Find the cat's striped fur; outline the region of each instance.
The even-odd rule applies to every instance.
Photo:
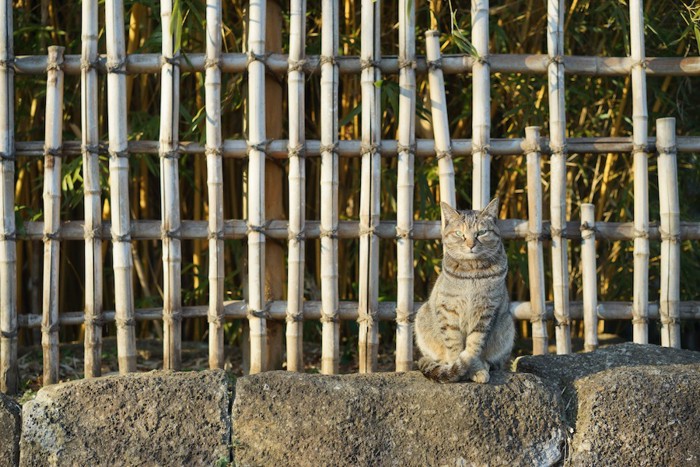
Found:
[[[514,340],[514,325],[509,310],[509,301],[506,287],[507,259],[496,222],[498,211],[497,197],[482,211],[457,211],[442,202],[442,212],[445,223],[443,231],[443,255],[442,271],[436,282],[429,299],[418,311],[415,323],[416,342],[423,356],[417,365],[426,377],[441,382],[468,380],[484,383],[489,381],[489,369],[501,367],[509,359]]]

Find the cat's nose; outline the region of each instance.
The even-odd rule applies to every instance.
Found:
[[[466,237],[465,239],[465,243],[467,247],[471,249],[472,248],[474,247],[476,241],[475,238],[470,237]]]

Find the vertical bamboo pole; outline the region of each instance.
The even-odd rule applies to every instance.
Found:
[[[136,348],[133,289],[132,280],[131,231],[129,209],[129,165],[127,141],[126,65],[123,0],[105,0],[105,28],[107,55],[107,83],[108,103],[110,207],[112,227],[113,261],[115,284],[115,307],[117,330],[117,347],[120,374],[136,371]]]
[[[490,71],[488,46],[489,42],[489,0],[471,0],[472,41],[477,55],[472,71],[473,85],[473,101],[472,110],[473,114],[472,135],[473,178],[472,209],[483,209],[490,200],[490,155],[489,151],[490,137]]]
[[[209,365],[212,369],[224,367],[224,334],[223,329],[224,309],[223,305],[224,293],[224,234],[223,183],[221,113],[221,72],[220,63],[222,40],[222,0],[207,0],[206,11],[206,58],[205,65],[206,135],[207,179],[209,209],[208,213],[209,245],[209,304],[208,311],[209,333]]]
[[[567,240],[562,235],[566,225],[566,162],[567,154],[565,133],[566,129],[563,54],[564,0],[548,0],[547,25],[547,42],[549,59],[548,74],[550,123],[551,173],[550,207],[551,211],[552,263],[554,306],[554,313],[556,321],[556,345],[558,354],[571,353],[568,264]]]
[[[659,154],[658,165],[660,212],[660,231],[662,239],[661,249],[660,292],[660,314],[662,326],[661,333],[662,346],[680,348],[680,229],[678,181],[677,174],[675,118],[661,118],[656,121],[657,132],[656,145]]]
[[[415,136],[416,83],[415,70],[415,2],[411,0],[399,0],[398,12],[399,22],[399,83],[400,89],[399,98],[397,192],[397,287],[396,372],[413,370],[414,269],[413,264],[413,242],[412,238],[413,222],[414,158],[416,141]]]
[[[631,56],[635,64],[632,70],[633,118],[634,194],[634,228],[635,232],[634,247],[633,316],[633,338],[635,343],[648,344],[648,295],[649,247],[648,233],[649,229],[648,194],[648,157],[647,153],[648,135],[648,123],[644,35],[643,0],[630,0]]]
[[[337,145],[338,139],[338,100],[339,70],[336,61],[339,44],[339,0],[322,0],[321,75],[321,106],[320,111],[321,123],[321,259],[322,329],[322,351],[321,374],[333,374],[338,372],[339,360],[339,326],[338,311],[339,303],[338,280],[338,188],[339,182]]]
[[[548,340],[545,302],[544,267],[542,238],[543,234],[542,219],[542,192],[541,167],[540,127],[526,127],[527,184],[528,202],[528,269],[530,294],[532,334],[533,342],[533,354],[539,355],[548,353]]]
[[[43,370],[43,385],[58,383],[59,378],[59,320],[58,312],[59,294],[60,216],[62,129],[63,111],[63,89],[64,75],[62,71],[64,48],[51,45],[48,49],[47,70],[46,119],[44,157],[44,186],[43,190],[44,208],[44,254],[42,326]]]
[[[595,235],[595,222],[594,205],[589,203],[581,204],[581,226],[582,242],[581,249],[583,304],[584,334],[584,351],[594,351],[598,346],[597,289],[596,264]]]
[[[362,116],[361,120],[362,164],[360,208],[359,317],[360,328],[359,339],[359,373],[370,373],[376,370],[378,346],[378,324],[375,319],[378,305],[378,276],[379,242],[374,230],[379,223],[380,211],[380,188],[381,166],[380,154],[381,128],[380,89],[374,84],[382,78],[377,62],[381,59],[380,46],[380,13],[381,3],[373,0],[362,0],[361,9],[361,64]]]
[[[17,317],[15,218],[14,207],[14,164],[15,156],[14,133],[14,61],[13,38],[13,2],[9,0],[0,1],[0,169],[2,173],[0,177],[0,204],[2,211],[0,218],[0,392],[15,393],[19,388],[19,380],[17,356],[17,334],[18,330]]]
[[[267,358],[266,353],[267,332],[265,302],[265,238],[264,233],[265,211],[265,154],[266,138],[265,115],[265,66],[264,62],[265,44],[265,25],[266,5],[265,0],[251,0],[249,8],[248,71],[248,119],[249,157],[248,180],[248,268],[249,305],[248,314],[250,330],[250,373],[254,374],[265,370]]]
[[[303,371],[303,320],[304,262],[305,244],[304,240],[305,214],[305,161],[304,157],[305,139],[305,117],[304,92],[305,74],[303,68],[305,62],[306,0],[290,0],[290,37],[288,82],[289,120],[289,234],[287,326],[286,330],[287,350],[287,371]]]
[[[84,184],[85,230],[85,332],[84,341],[85,351],[84,372],[86,378],[101,376],[102,328],[103,284],[102,240],[99,234],[102,227],[101,196],[99,154],[98,77],[96,67],[98,56],[98,0],[83,0],[82,13],[81,96],[82,156]]]
[[[159,151],[160,155],[162,234],[162,250],[164,286],[163,291],[164,302],[163,307],[163,342],[164,346],[163,369],[178,370],[181,364],[181,260],[179,179],[178,166],[179,155],[178,142],[179,107],[179,51],[175,50],[175,35],[171,26],[172,0],[161,0],[162,48],[161,73],[161,110]]]
[[[429,84],[430,90],[431,112],[433,122],[436,156],[438,160],[438,167],[440,183],[440,200],[456,208],[456,200],[454,176],[448,115],[443,72],[441,68],[441,59],[439,37],[438,31],[432,30],[426,32],[426,55],[429,66]]]

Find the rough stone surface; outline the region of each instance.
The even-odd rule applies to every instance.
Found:
[[[13,466],[17,465],[19,461],[19,445],[21,425],[21,407],[10,398],[0,392],[0,467]]]
[[[549,465],[563,459],[567,428],[560,417],[563,409],[558,393],[548,389],[537,377],[528,374],[494,373],[489,384],[462,383],[441,385],[427,380],[419,373],[328,376],[273,372],[238,379],[232,413],[234,460],[239,465],[463,465],[488,463],[494,465]]]
[[[575,425],[575,434],[570,448],[569,461],[572,465],[700,465],[700,353],[654,346],[628,343],[598,350],[590,353],[559,356],[522,357],[516,361],[516,370],[534,373],[562,392],[569,424]]]
[[[229,460],[230,422],[230,400],[228,378],[223,371],[180,373],[160,371],[156,372],[105,377],[59,384],[40,389],[35,399],[23,405],[20,465],[212,465],[221,459]]]

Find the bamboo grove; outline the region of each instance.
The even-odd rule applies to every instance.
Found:
[[[427,297],[440,265],[439,223],[441,199],[462,208],[483,206],[494,193],[501,198],[501,219],[525,219],[530,238],[514,233],[507,243],[511,300],[529,303],[530,316],[519,324],[519,352],[569,351],[580,342],[594,348],[599,331],[629,339],[647,332],[650,343],[663,341],[657,321],[606,319],[596,324],[595,300],[582,306],[589,323],[556,314],[588,295],[601,302],[657,303],[663,290],[660,237],[611,235],[595,242],[595,223],[634,223],[635,232],[666,223],[659,180],[667,160],[633,148],[648,148],[658,118],[675,117],[679,142],[700,130],[699,63],[657,71],[647,57],[699,57],[700,7],[688,0],[630,1],[473,1],[472,10],[458,2],[327,0],[321,2],[209,1],[108,1],[4,0],[4,14],[11,14],[14,43],[14,141],[19,149],[11,179],[1,181],[14,187],[14,217],[3,220],[5,232],[17,228],[16,267],[16,303],[21,325],[17,339],[21,348],[42,342],[47,352],[58,352],[58,342],[85,341],[85,377],[100,375],[102,340],[115,335],[120,347],[119,366],[124,372],[137,369],[139,339],[163,339],[163,368],[180,368],[180,341],[209,341],[209,366],[222,367],[229,352],[244,352],[244,372],[279,367],[335,372],[383,368],[405,370],[412,368],[411,321],[414,305]],[[677,156],[680,221],[700,219],[698,153],[684,151]],[[692,302],[700,297],[698,241],[685,237],[679,243],[680,300]],[[697,348],[697,322],[689,320],[678,327],[683,348]],[[43,383],[60,380],[57,355],[45,360]],[[567,221],[582,221],[579,240],[566,241]],[[322,348],[318,361],[302,357],[308,343]],[[641,211],[634,194],[648,191],[649,208]],[[556,60],[568,56],[600,58],[594,63]],[[636,90],[646,86],[644,121]],[[305,301],[323,304],[305,320]],[[631,66],[605,57],[628,57],[640,66]],[[549,223],[551,238],[542,243],[543,221]],[[551,58],[533,65],[526,57],[536,54]],[[390,302],[395,320],[380,319]],[[244,300],[247,308],[233,309],[225,303]],[[85,221],[82,227],[72,235],[70,221]],[[114,318],[105,323],[101,310],[114,310]],[[507,149],[515,137],[526,150]],[[31,235],[36,221],[43,221],[42,231]],[[597,261],[593,274],[581,264]],[[540,138],[547,138],[547,152],[540,150]],[[96,235],[110,221],[111,233]],[[265,318],[282,313],[287,321]]]

